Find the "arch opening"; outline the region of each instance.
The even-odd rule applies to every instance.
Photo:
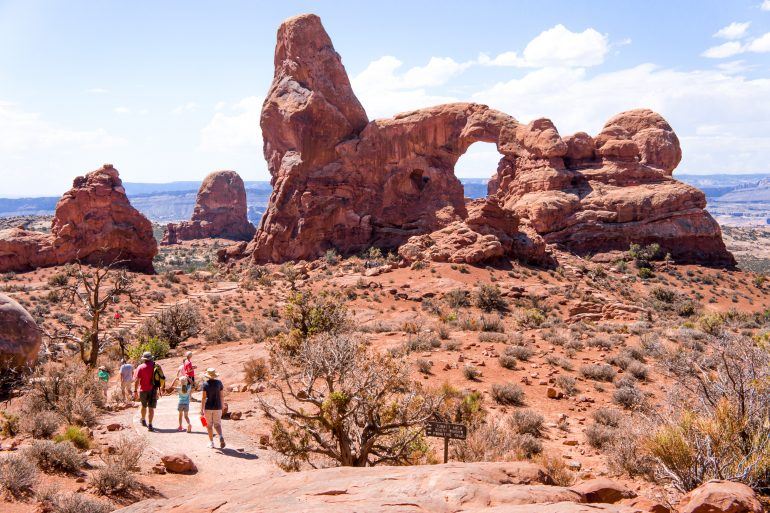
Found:
[[[478,141],[472,144],[464,154],[460,156],[454,167],[454,173],[463,185],[465,197],[471,199],[484,198],[488,196],[487,187],[490,178],[496,173],[499,161],[503,156],[498,152],[496,144]]]

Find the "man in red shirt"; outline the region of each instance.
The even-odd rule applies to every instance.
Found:
[[[151,352],[146,352],[141,356],[142,364],[137,367],[134,377],[134,394],[137,395],[137,388],[139,391],[139,397],[141,404],[141,424],[148,427],[148,431],[153,431],[153,424],[154,410],[157,406],[158,395],[162,392],[155,387],[154,380],[154,375],[155,365]],[[144,421],[147,415],[149,422]]]

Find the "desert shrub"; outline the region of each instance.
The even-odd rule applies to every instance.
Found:
[[[527,459],[531,459],[534,456],[542,453],[543,447],[542,443],[536,436],[526,433],[527,434],[522,434],[516,437],[518,451],[520,456]]]
[[[250,357],[244,364],[243,368],[244,378],[244,382],[249,385],[266,380],[269,374],[269,370],[268,365],[264,358],[260,358]]]
[[[507,303],[500,290],[497,286],[485,284],[480,284],[475,291],[474,296],[474,305],[486,312],[498,311],[502,312],[506,311],[508,307]]]
[[[54,442],[70,442],[79,449],[84,450],[90,448],[91,442],[86,431],[76,426],[68,426],[63,433],[54,437]]]
[[[103,404],[104,399],[102,385],[94,377],[92,372],[84,365],[80,363],[71,363],[59,364],[50,362],[37,368],[29,381],[30,391],[25,398],[25,413],[47,410],[53,412],[69,424],[74,425],[94,425],[98,413],[97,408]]]
[[[565,370],[569,371],[573,370],[573,366],[571,360],[565,357],[552,354],[548,354],[550,355],[546,355],[545,360],[549,365],[561,367]]]
[[[404,345],[407,352],[424,351],[428,351],[434,348],[442,346],[440,340],[435,336],[427,332],[419,332],[413,335],[410,335]]]
[[[609,445],[614,440],[616,429],[608,426],[597,423],[592,423],[585,431],[586,438],[590,446],[597,449],[602,449]]]
[[[481,376],[481,371],[475,366],[471,364],[466,364],[463,369],[463,374],[466,379],[473,381],[477,381]]]
[[[576,379],[573,377],[564,375],[560,375],[555,378],[555,385],[567,396],[574,396],[577,392]]]
[[[52,411],[44,410],[34,410],[26,413],[21,422],[21,427],[23,431],[29,434],[34,438],[39,439],[50,439],[58,430],[61,424],[61,417]]]
[[[461,344],[459,341],[455,340],[447,340],[444,344],[444,348],[449,351],[456,351],[460,349]]]
[[[536,437],[541,437],[544,425],[544,417],[533,410],[525,409],[514,411],[509,418],[509,425],[515,432],[522,435],[527,434]]]
[[[167,342],[171,348],[175,348],[179,343],[199,333],[201,322],[201,316],[197,308],[193,304],[185,303],[174,305],[161,311],[153,317],[144,322],[137,332],[137,338],[142,341],[156,338]]]
[[[94,499],[80,493],[53,492],[48,494],[43,503],[47,511],[51,511],[51,513],[108,513],[114,509],[110,503]]]
[[[419,372],[426,375],[431,374],[432,362],[426,359],[418,358],[415,363],[417,368]]]
[[[108,466],[97,469],[90,477],[90,483],[100,495],[110,495],[127,491],[137,487],[138,483],[131,471],[121,466]]]
[[[704,332],[714,336],[720,335],[724,329],[725,320],[722,314],[716,313],[702,315],[698,320],[698,327]]]
[[[503,333],[505,329],[502,318],[500,316],[482,315],[480,324],[482,332],[488,332]]]
[[[26,447],[23,451],[24,456],[35,462],[42,470],[60,471],[68,473],[77,473],[84,465],[86,461],[86,457],[78,451],[76,447],[70,442],[64,442],[58,443],[47,440],[34,440],[30,446]]]
[[[626,370],[632,362],[632,360],[623,354],[613,355],[607,359],[608,363],[616,366],[622,370]]]
[[[631,418],[623,421],[615,431],[613,438],[603,449],[606,455],[610,469],[614,472],[627,474],[632,477],[642,476],[648,479],[653,479],[653,460],[643,447],[645,437],[650,430],[648,423],[638,418]]]
[[[653,243],[653,244],[642,246],[638,244],[631,244],[627,256],[634,261],[637,268],[640,269],[652,269],[652,261],[660,256],[661,248],[657,243]]]
[[[503,333],[486,332],[482,332],[478,334],[478,338],[479,342],[484,343],[506,343],[509,341],[509,337]]]
[[[544,312],[538,308],[529,308],[520,312],[517,316],[517,321],[520,326],[527,328],[536,328],[541,326],[545,322],[546,318]]]
[[[326,333],[334,335],[348,331],[351,325],[346,306],[339,296],[323,293],[315,295],[310,292],[298,292],[291,295],[284,310],[284,320],[289,331],[280,344],[292,351],[297,348],[305,341],[314,336]]]
[[[32,489],[37,481],[37,470],[34,463],[27,458],[23,454],[11,453],[0,457],[0,489],[12,497],[18,498],[31,493]]]
[[[133,473],[138,469],[138,465],[146,446],[146,441],[142,438],[135,435],[124,434],[119,437],[112,446],[113,450],[109,452],[103,453],[101,457],[105,465],[92,474],[90,480],[94,488],[102,495],[109,495],[126,492],[136,488],[139,484]]]
[[[449,339],[451,335],[451,331],[447,325],[442,323],[443,324],[439,324],[436,328],[436,333],[441,340],[447,340]]]
[[[469,307],[471,304],[471,300],[469,292],[463,289],[453,289],[448,292],[444,294],[443,299],[449,307],[453,309],[457,309],[465,307]]]
[[[237,340],[238,336],[233,329],[233,321],[228,317],[219,317],[204,331],[204,337],[206,341],[219,344],[220,343]]]
[[[515,356],[507,354],[504,351],[499,357],[499,362],[502,367],[511,370],[515,370],[517,367],[517,359]]]
[[[646,280],[651,278],[655,275],[654,274],[651,268],[645,267],[643,267],[638,269],[638,275],[640,279]]]
[[[627,370],[633,377],[641,381],[645,381],[648,379],[649,373],[648,367],[640,362],[635,361],[628,364]]]
[[[549,476],[553,479],[555,485],[566,487],[573,485],[575,482],[575,474],[569,470],[563,458],[557,455],[545,453],[541,453],[534,458],[534,462],[541,465]]]
[[[614,379],[616,372],[610,365],[602,364],[589,364],[581,367],[580,371],[583,376],[594,381],[599,381],[610,382]]]
[[[632,409],[636,408],[642,404],[644,400],[644,396],[643,392],[634,386],[623,386],[616,389],[613,393],[613,401],[619,405],[626,409]]]
[[[491,386],[491,394],[493,399],[497,402],[504,405],[510,405],[519,406],[523,404],[524,396],[524,392],[520,386],[512,383],[501,384],[496,383]]]
[[[677,298],[677,294],[674,290],[659,286],[655,286],[657,287],[652,288],[650,292],[651,297],[658,301],[662,303],[673,304]]]
[[[510,429],[506,418],[490,420],[469,431],[467,439],[453,443],[451,449],[453,459],[466,462],[491,461],[513,461],[531,457],[542,452],[542,443],[536,438],[531,435],[521,435],[514,432]]]
[[[9,412],[4,411],[0,413],[0,435],[7,438],[14,437],[20,432],[20,424],[19,417]]]
[[[504,348],[503,354],[517,359],[523,361],[527,361],[534,355],[534,351],[531,347],[527,346],[509,346]]]
[[[593,414],[593,418],[596,423],[601,425],[615,428],[619,427],[623,417],[621,411],[611,408],[598,408]]]
[[[168,356],[170,352],[170,345],[165,341],[156,337],[153,337],[134,345],[127,350],[127,357],[133,361],[138,361],[144,352],[149,352],[153,355],[155,359],[162,359]]]
[[[605,350],[611,349],[615,345],[613,340],[606,336],[600,335],[598,336],[592,337],[587,340],[587,345],[590,347],[596,347]]]

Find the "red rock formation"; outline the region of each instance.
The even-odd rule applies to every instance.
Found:
[[[151,223],[142,214],[132,207],[126,195],[117,171],[111,164],[105,164],[102,168],[75,179],[73,183],[73,188],[64,194],[57,204],[50,234],[14,229],[0,231],[0,272],[29,270],[35,268],[59,265],[79,260],[84,263],[99,264],[124,261],[127,268],[143,272],[153,272],[152,260],[157,253],[157,244],[153,236]]]
[[[34,319],[25,309],[14,300],[4,294],[0,294],[0,371],[12,368],[18,368],[31,365],[36,361],[42,340],[42,336]]]
[[[735,261],[725,249],[717,223],[706,213],[703,193],[670,178],[682,155],[677,137],[663,118],[649,110],[629,111],[612,118],[595,140],[583,132],[563,140],[550,120],[540,118],[524,126],[511,117],[482,105],[462,103],[445,105],[400,114],[390,119],[369,121],[354,94],[342,64],[317,16],[303,15],[284,21],[278,32],[274,80],[263,107],[261,125],[265,141],[264,148],[274,190],[254,241],[247,250],[258,261],[313,259],[331,247],[346,253],[372,246],[394,249],[410,241],[401,252],[406,259],[425,258],[473,263],[502,256],[544,260],[543,240],[581,254],[629,248],[630,243],[658,243],[677,260],[729,265]],[[494,142],[502,155],[497,174],[490,182],[489,213],[505,210],[505,216],[470,220],[459,181],[454,175],[454,164],[472,143],[479,141]],[[506,219],[502,230],[499,219]]]
[[[223,238],[237,240],[250,240],[255,234],[255,227],[248,221],[246,195],[245,187],[242,178],[234,171],[217,171],[208,175],[203,181],[197,195],[195,207],[191,220],[176,224],[172,223],[167,225],[161,244],[174,244],[182,240],[191,240],[205,238]]]

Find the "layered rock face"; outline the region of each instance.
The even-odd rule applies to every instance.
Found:
[[[198,192],[193,214],[190,221],[168,224],[161,244],[174,244],[180,241],[207,238],[223,238],[242,241],[252,239],[257,229],[248,221],[246,195],[245,187],[242,178],[234,171],[217,171],[208,175],[204,180]]]
[[[142,272],[153,272],[152,260],[157,253],[157,244],[153,236],[151,222],[130,205],[117,170],[112,165],[106,164],[101,168],[75,179],[71,190],[65,193],[57,204],[50,234],[14,229],[0,231],[0,272],[29,270],[40,267],[60,265],[78,260],[90,264],[104,264],[121,261],[130,269]]]
[[[408,243],[401,251],[403,258],[475,263],[504,256],[544,262],[546,241],[581,254],[628,248],[629,244],[657,242],[677,260],[732,265],[733,258],[725,249],[717,223],[705,211],[705,196],[699,191],[670,178],[682,155],[677,137],[665,119],[648,110],[629,111],[612,118],[595,139],[582,132],[563,139],[550,121],[542,118],[524,126],[512,117],[479,104],[458,103],[428,108],[370,122],[353,92],[343,66],[317,16],[303,15],[285,21],[278,30],[273,83],[263,106],[261,121],[265,153],[274,188],[268,208],[249,250],[256,261],[278,261],[315,258],[330,248],[349,253],[371,246],[393,249]],[[461,184],[454,175],[455,162],[476,141],[494,142],[502,156],[496,176],[490,181],[490,195],[478,204],[466,205]]]
[[[0,371],[24,367],[31,365],[36,361],[42,340],[42,336],[34,319],[23,307],[14,300],[4,294],[0,294]]]

